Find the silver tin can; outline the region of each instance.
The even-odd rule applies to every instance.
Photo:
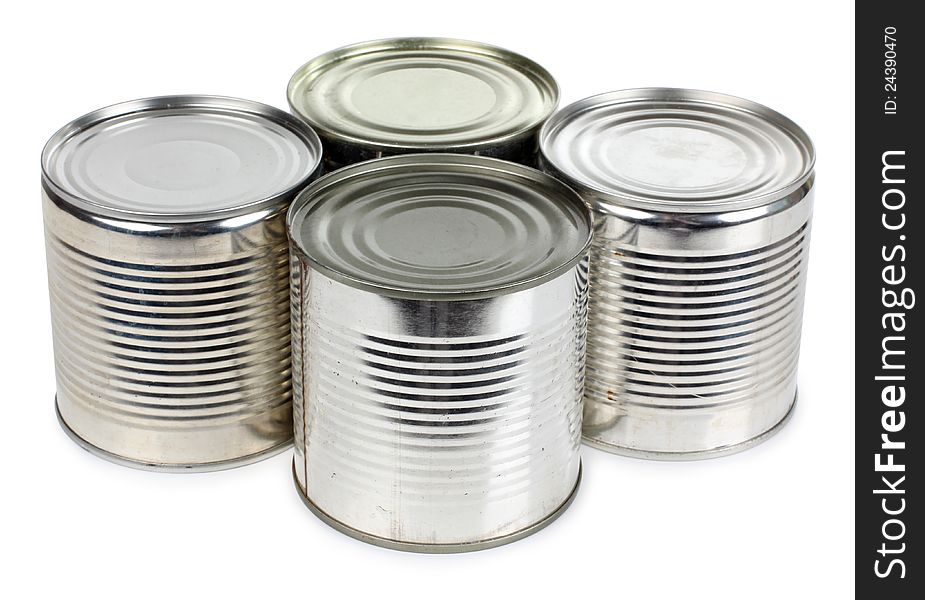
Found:
[[[391,548],[423,552],[456,552],[493,547],[526,536],[556,518],[569,504],[580,480],[580,433],[591,216],[576,193],[540,171],[494,159],[457,154],[393,156],[348,167],[318,180],[294,201],[288,219],[291,246],[295,444],[294,473],[299,491],[310,509],[334,528],[365,541]]]
[[[291,441],[291,400],[287,246],[284,215],[293,197],[316,173],[321,157],[320,141],[311,129],[283,111],[250,101],[208,96],[171,96],[128,102],[97,110],[65,126],[50,139],[42,154],[43,205],[59,417],[68,435],[92,453],[129,466],[167,470],[209,470],[241,465],[284,449]]]
[[[490,156],[535,166],[538,130],[558,104],[559,91],[556,82],[544,68],[527,58],[504,49],[476,42],[441,38],[398,38],[360,43],[328,52],[301,66],[292,77],[287,90],[291,110],[317,130],[324,144],[326,170],[389,155],[428,152],[452,152]]]
[[[547,122],[540,135],[543,167],[576,189],[595,213],[590,292],[584,424],[584,440],[590,444],[619,454],[666,459],[703,458],[735,452],[760,442],[786,422],[796,398],[798,360],[813,197],[814,149],[807,135],[796,124],[775,111],[743,99],[707,92],[662,88],[621,91],[588,98],[564,108]]]

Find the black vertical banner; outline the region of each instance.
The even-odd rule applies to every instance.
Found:
[[[925,66],[920,53],[925,24],[914,13],[915,3],[860,1],[856,6],[856,441],[856,583],[859,598],[912,599],[912,589],[925,589],[923,567],[912,558],[924,556],[915,539],[923,540],[919,528],[922,499],[911,490],[921,487],[925,430],[920,423],[925,416],[918,405],[925,400],[925,364],[922,353],[922,312],[918,302],[924,302],[923,277],[922,240],[925,221],[922,180],[925,174],[920,114],[923,110],[919,79]]]

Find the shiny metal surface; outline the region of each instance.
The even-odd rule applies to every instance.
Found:
[[[69,438],[86,451],[93,455],[118,465],[147,471],[171,473],[181,472],[190,473],[208,472],[239,467],[258,462],[283,452],[290,448],[291,440],[241,458],[236,458],[206,463],[171,463],[141,462],[108,452],[89,442],[73,431],[61,415],[56,397],[55,410],[58,422],[62,429]]]
[[[578,483],[590,215],[573,191],[535,170],[491,159],[458,155],[410,155],[352,166],[317,181],[297,198],[290,211],[294,410],[296,445],[294,468],[299,488],[313,511],[335,527],[368,542],[411,551],[454,552],[494,546],[521,538],[549,521],[567,505]],[[417,223],[379,264],[347,267],[355,246],[347,244],[340,264],[324,265],[337,256],[320,254],[339,212],[371,211],[348,202],[368,195],[365,181],[377,181],[377,208]],[[562,238],[550,235],[500,244],[484,243],[484,217],[513,230],[542,230],[543,217],[559,210]],[[400,223],[381,218],[361,222],[343,235],[389,246]],[[529,182],[534,182],[533,211],[507,210]],[[504,254],[513,263],[534,266],[508,270],[503,280],[492,279],[491,265]],[[420,277],[433,270],[443,273],[427,285]]]
[[[42,154],[43,182],[56,196],[95,214],[145,221],[193,222],[241,215],[286,203],[317,167],[321,150],[319,138],[312,130],[281,110],[251,101],[216,96],[169,96],[131,101],[99,109],[66,125],[49,140]]]
[[[66,126],[50,140],[43,153],[43,206],[57,383],[57,410],[68,434],[93,453],[122,464],[161,470],[211,470],[244,464],[284,449],[291,439],[291,399],[288,294],[288,258],[284,214],[293,196],[311,177],[320,162],[320,142],[311,130],[285,113],[260,104],[233,99],[199,96],[154,98],[101,109]]]
[[[780,114],[748,101],[720,94],[676,89],[640,89],[601,95],[577,102],[554,115],[540,133],[543,168],[572,185],[596,212],[592,248],[583,439],[591,445],[618,453],[649,458],[684,459],[722,455],[750,447],[778,429],[790,415],[794,403],[813,198],[813,147],[804,131]]]
[[[571,269],[589,235],[588,212],[572,192],[556,180],[534,170],[493,159],[450,154],[418,155],[376,161],[327,176],[311,188],[311,202],[301,201],[290,211],[289,230],[313,268],[353,286],[398,297],[445,299],[491,296],[538,284]]]
[[[563,503],[541,520],[516,532],[498,537],[472,542],[448,545],[444,544],[398,542],[392,539],[373,535],[346,525],[324,512],[307,497],[299,482],[295,459],[293,463],[293,480],[298,494],[308,509],[326,524],[344,534],[364,542],[395,550],[432,554],[462,553],[489,549],[520,540],[533,534],[546,527],[561,515],[572,503],[580,486],[582,466],[579,465],[578,479],[572,491]]]
[[[306,63],[293,75],[288,88],[289,103],[293,112],[313,126],[324,140],[327,170],[366,160],[397,154],[424,152],[456,152],[489,156],[530,164],[535,160],[537,130],[558,104],[559,89],[551,75],[538,64],[513,52],[481,43],[443,38],[399,38],[359,43],[329,52]]]

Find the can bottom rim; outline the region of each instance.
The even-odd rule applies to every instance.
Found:
[[[89,442],[74,431],[66,422],[61,414],[56,395],[55,397],[55,411],[58,422],[65,434],[74,442],[84,450],[97,457],[118,465],[144,471],[171,473],[199,473],[226,470],[252,464],[276,455],[290,448],[293,444],[293,438],[289,438],[281,443],[264,450],[243,457],[226,460],[203,463],[156,463],[136,460],[116,454],[100,448]]]
[[[524,538],[544,528],[554,521],[571,505],[580,486],[582,475],[581,463],[575,484],[568,496],[555,510],[537,522],[513,533],[480,541],[461,543],[426,543],[406,542],[378,536],[358,530],[330,516],[311,501],[300,486],[295,469],[295,458],[293,458],[292,469],[293,481],[300,498],[310,511],[324,523],[343,534],[366,543],[394,550],[430,554],[444,554],[459,553],[483,550],[501,546]]]
[[[768,430],[754,437],[742,442],[706,450],[683,452],[675,452],[640,450],[616,445],[582,436],[582,442],[592,448],[613,454],[634,458],[658,461],[689,461],[704,460],[732,455],[749,449],[766,441],[780,431],[792,417],[797,401],[798,393],[795,393],[793,401],[784,417]]]

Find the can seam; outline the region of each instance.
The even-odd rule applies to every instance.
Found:
[[[68,425],[61,414],[56,395],[55,400],[55,411],[58,422],[65,434],[81,448],[94,456],[118,465],[144,471],[167,473],[205,473],[232,469],[252,464],[279,454],[292,447],[294,440],[291,438],[262,451],[242,457],[228,460],[205,463],[152,463],[129,458],[110,452],[92,444],[77,433]]]
[[[279,205],[285,205],[316,175],[321,165],[323,148],[317,133],[305,122],[282,110],[259,102],[224,96],[188,94],[182,95],[149,97],[114,104],[90,112],[68,123],[53,134],[43,148],[41,155],[42,182],[49,194],[59,201],[72,205],[89,214],[120,219],[130,222],[139,222],[157,224],[183,224],[215,221],[252,213]],[[58,185],[48,171],[48,161],[53,150],[80,132],[115,118],[171,108],[192,108],[221,110],[233,114],[249,114],[270,120],[288,129],[298,136],[314,154],[314,166],[295,184],[271,196],[253,201],[243,205],[191,214],[177,213],[153,213],[109,207],[69,192]]]
[[[489,44],[468,40],[445,37],[412,37],[408,38],[385,38],[348,45],[323,53],[300,66],[291,77],[287,87],[287,102],[292,112],[312,127],[323,137],[339,142],[358,146],[371,152],[393,152],[405,149],[414,152],[436,151],[474,152],[536,134],[558,107],[561,92],[555,78],[543,67],[531,59],[510,50]],[[470,46],[498,59],[515,59],[529,65],[531,69],[542,77],[552,93],[553,101],[546,113],[529,126],[504,135],[471,142],[443,144],[437,142],[423,143],[394,144],[382,141],[378,142],[331,130],[316,123],[301,112],[293,101],[293,91],[298,79],[304,77],[310,66],[317,62],[332,63],[363,54],[382,46],[397,42],[412,42],[446,46],[446,49],[464,50],[463,46]]]
[[[584,259],[591,247],[593,236],[593,217],[590,208],[572,188],[550,175],[523,165],[488,157],[443,153],[418,153],[381,158],[349,166],[321,177],[305,188],[291,204],[286,217],[287,233],[292,241],[290,247],[296,257],[308,264],[311,269],[352,288],[394,298],[441,301],[457,301],[487,299],[535,288],[568,272]],[[295,213],[302,209],[298,199],[318,192],[324,187],[338,183],[349,177],[368,174],[378,168],[385,169],[406,166],[422,159],[429,161],[440,159],[446,160],[444,164],[466,166],[465,162],[482,164],[478,166],[511,175],[546,179],[547,183],[562,187],[569,197],[574,199],[576,207],[585,218],[588,226],[588,235],[581,249],[566,262],[537,276],[494,287],[453,292],[441,291],[415,290],[378,284],[359,279],[320,263],[307,254],[291,234]],[[305,205],[316,201],[311,199]]]
[[[449,544],[404,542],[378,536],[358,530],[332,517],[311,501],[299,483],[296,471],[295,458],[293,458],[292,469],[293,481],[300,498],[309,510],[324,523],[339,532],[365,543],[393,550],[426,554],[450,554],[477,551],[498,547],[527,537],[541,530],[561,516],[574,500],[582,479],[582,466],[580,462],[576,481],[567,498],[553,511],[537,522],[522,529],[506,535],[475,542]]]
[[[797,403],[798,393],[795,393],[794,398],[784,417],[769,429],[754,437],[739,443],[706,450],[683,452],[671,452],[639,450],[607,443],[582,435],[582,443],[594,449],[625,457],[666,462],[689,462],[729,456],[745,451],[766,441],[778,433],[789,421],[792,417]]]
[[[814,179],[816,153],[814,144],[803,128],[781,113],[762,104],[734,95],[695,89],[656,87],[644,87],[601,93],[574,102],[562,108],[547,119],[538,134],[539,154],[543,163],[553,168],[557,176],[583,195],[599,196],[619,208],[620,216],[629,216],[633,220],[657,219],[659,215],[683,215],[685,219],[696,219],[703,216],[706,220],[719,222],[718,215],[728,215],[777,204],[781,200],[810,187]],[[553,128],[557,127],[564,121],[584,111],[591,110],[609,101],[624,97],[640,103],[648,98],[641,96],[637,98],[632,94],[651,94],[650,101],[670,99],[655,97],[655,94],[675,94],[679,103],[687,99],[685,95],[697,95],[699,103],[720,107],[738,109],[766,120],[780,127],[806,147],[809,159],[800,177],[777,189],[733,202],[699,206],[684,202],[684,210],[680,210],[678,205],[640,198],[586,184],[561,171],[549,157],[547,140]],[[709,100],[709,95],[721,100]]]

